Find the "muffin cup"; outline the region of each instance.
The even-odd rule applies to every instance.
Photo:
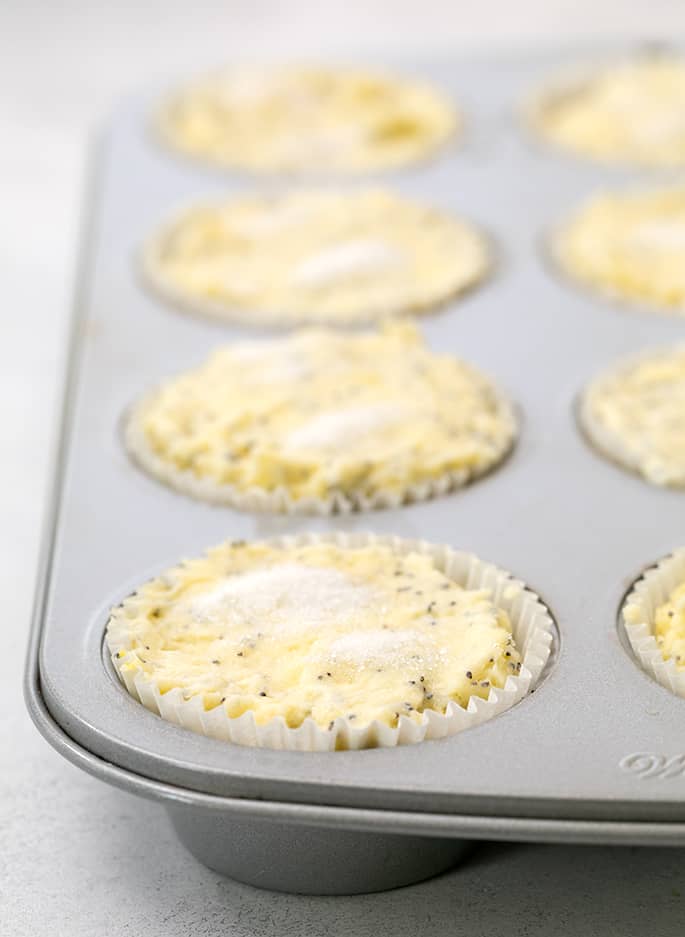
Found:
[[[594,416],[589,397],[591,390],[605,382],[661,354],[680,350],[681,344],[675,344],[645,351],[621,359],[600,372],[583,389],[578,399],[577,408],[577,420],[582,433],[595,451],[614,464],[636,475],[649,484],[661,487],[677,489],[685,488],[685,472],[681,476],[666,477],[662,480],[646,473],[643,463],[619,437]]]
[[[535,593],[510,574],[467,553],[421,541],[368,534],[329,533],[324,535],[308,534],[275,538],[263,542],[275,547],[290,549],[305,545],[334,544],[343,547],[386,546],[401,554],[416,552],[431,557],[437,568],[465,588],[490,590],[495,603],[508,612],[513,636],[522,657],[520,673],[508,677],[503,688],[491,688],[487,698],[472,697],[465,709],[452,700],[443,714],[426,710],[418,724],[402,714],[395,728],[376,720],[364,726],[355,726],[345,717],[336,718],[332,729],[322,729],[309,717],[298,728],[289,728],[282,716],[258,725],[250,710],[235,718],[229,717],[222,705],[206,711],[200,695],[186,700],[180,687],[161,694],[156,685],[139,671],[123,669],[126,663],[135,663],[137,658],[128,652],[125,615],[109,624],[105,638],[116,671],[131,696],[167,721],[212,738],[248,746],[281,750],[322,751],[390,747],[446,737],[481,724],[510,708],[535,687],[550,656],[555,630],[551,615]],[[135,615],[138,601],[134,593],[122,602],[123,609]]]
[[[679,317],[685,315],[685,300],[673,303],[653,297],[632,295],[609,283],[575,272],[569,259],[568,231],[578,216],[594,198],[605,194],[626,196],[652,193],[667,189],[678,190],[683,187],[673,182],[657,184],[653,182],[643,183],[628,186],[596,189],[588,198],[578,204],[575,210],[556,220],[553,225],[543,232],[539,242],[541,255],[549,271],[555,278],[588,298],[600,299],[620,311],[671,317]]]
[[[547,77],[533,90],[529,90],[517,107],[519,117],[527,130],[546,143],[559,147],[548,135],[545,128],[545,119],[549,108],[588,88],[596,78],[599,70],[596,66],[581,63],[564,68],[561,72]]]
[[[646,571],[635,584],[622,605],[621,618],[625,632],[633,652],[644,671],[661,685],[678,696],[685,697],[685,671],[678,671],[674,658],[664,659],[654,634],[654,616],[657,608],[666,601],[674,589],[685,580],[685,548],[680,548]]]
[[[474,289],[495,274],[498,262],[496,243],[491,233],[469,219],[460,216],[455,220],[468,229],[479,243],[482,256],[468,276],[459,280],[437,295],[432,291],[426,291],[390,305],[384,300],[353,312],[329,314],[293,309],[243,308],[222,303],[203,296],[194,296],[175,286],[165,273],[161,261],[166,243],[186,214],[204,205],[212,207],[216,202],[193,202],[177,211],[171,219],[157,229],[141,248],[138,258],[139,275],[148,290],[175,308],[191,315],[224,323],[260,329],[290,329],[305,325],[350,328],[367,326],[404,316],[428,314],[438,310]]]
[[[606,59],[602,61],[590,60],[569,65],[543,80],[535,90],[530,91],[517,108],[519,120],[527,134],[547,149],[556,151],[557,155],[575,163],[584,163],[604,167],[644,169],[649,172],[678,171],[683,165],[682,160],[662,161],[651,159],[647,156],[633,153],[617,155],[598,152],[556,139],[553,133],[548,132],[546,119],[550,109],[566,102],[591,89],[597,80],[617,67],[632,63],[664,57],[671,58],[678,51],[668,43],[645,43],[642,49],[632,56]]]
[[[645,480],[639,462],[628,448],[594,416],[589,398],[589,392],[598,382],[615,374],[617,369],[612,368],[604,371],[589,382],[582,391],[577,400],[577,418],[579,426],[586,440],[597,453],[618,467],[638,475]]]
[[[285,486],[270,491],[256,487],[243,490],[205,478],[199,478],[190,471],[178,469],[158,456],[149,446],[142,425],[146,402],[152,398],[154,392],[131,408],[124,418],[123,434],[125,448],[135,464],[156,480],[183,494],[205,502],[227,506],[246,512],[284,514],[317,515],[321,516],[395,508],[402,505],[425,501],[456,490],[497,469],[508,456],[516,444],[518,433],[518,422],[514,407],[503,395],[495,393],[502,418],[507,422],[508,434],[496,456],[489,464],[471,469],[467,468],[449,471],[433,479],[406,484],[398,490],[390,491],[381,489],[369,495],[333,491],[328,496],[320,498],[311,497],[295,499]]]
[[[246,160],[217,153],[206,147],[194,147],[179,137],[173,116],[179,98],[211,85],[220,86],[226,77],[231,77],[231,70],[217,69],[167,90],[151,110],[148,129],[151,139],[166,151],[193,164],[246,177],[269,178],[287,177],[344,180],[351,180],[388,173],[395,173],[433,163],[462,142],[465,118],[458,103],[432,83],[428,84],[417,77],[395,75],[385,70],[362,70],[376,77],[394,78],[410,89],[420,88],[429,93],[434,102],[440,101],[444,111],[442,133],[426,142],[412,155],[383,159],[340,162],[332,166],[326,164],[325,158],[319,159],[315,165],[307,161],[298,165],[282,165],[279,161],[252,159]],[[266,75],[274,69],[263,69]],[[281,106],[287,108],[286,101]]]

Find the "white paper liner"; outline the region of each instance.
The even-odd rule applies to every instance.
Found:
[[[681,488],[685,486],[685,468],[682,480],[668,479],[662,482],[646,474],[642,464],[643,460],[632,451],[617,434],[610,430],[594,415],[590,401],[590,394],[594,389],[639,365],[661,354],[679,350],[682,345],[672,345],[651,349],[623,359],[603,371],[588,384],[581,394],[578,403],[577,412],[578,422],[581,429],[592,446],[603,456],[613,463],[638,475],[647,483],[661,487]]]
[[[635,656],[644,670],[661,685],[678,696],[685,697],[685,671],[678,671],[674,658],[664,659],[654,634],[654,618],[657,608],[667,601],[674,589],[685,581],[685,548],[680,548],[645,572],[636,583],[624,602],[621,611],[623,627]]]
[[[390,747],[446,737],[484,723],[513,706],[534,689],[550,656],[555,630],[552,617],[537,595],[510,574],[468,553],[422,541],[360,533],[331,533],[288,536],[262,541],[270,545],[287,549],[309,544],[326,543],[343,547],[386,546],[401,554],[417,552],[431,557],[437,568],[466,589],[490,589],[495,604],[508,613],[513,636],[522,658],[521,670],[517,675],[508,676],[503,688],[491,688],[487,698],[472,697],[465,709],[451,701],[444,714],[427,710],[418,723],[401,714],[396,729],[376,720],[365,726],[355,726],[344,717],[337,718],[332,729],[322,729],[309,717],[297,728],[289,728],[281,716],[259,726],[251,710],[234,719],[228,716],[222,705],[206,712],[200,695],[186,700],[178,687],[162,695],[155,684],[138,671],[123,671],[129,655],[116,658],[117,652],[129,650],[125,621],[118,619],[108,625],[106,640],[115,670],[131,695],[165,720],[210,737],[242,745],[282,750],[314,751],[353,750],[375,747]],[[134,594],[122,603],[134,617],[138,608]]]
[[[204,318],[256,328],[289,328],[305,325],[316,325],[348,327],[368,325],[400,316],[430,313],[474,289],[493,273],[495,266],[495,250],[491,236],[478,225],[460,217],[455,220],[466,228],[481,243],[482,257],[468,274],[460,276],[444,289],[425,291],[424,295],[413,294],[411,298],[388,305],[387,301],[351,312],[320,313],[294,309],[273,309],[233,306],[201,296],[194,296],[174,285],[166,274],[161,260],[168,240],[180,221],[187,212],[203,205],[197,202],[180,209],[171,220],[162,226],[145,242],[139,255],[139,270],[144,285],[160,298],[180,310]],[[206,202],[209,207],[216,202]]]
[[[242,490],[228,484],[222,484],[210,478],[198,478],[192,471],[180,469],[164,460],[149,446],[142,423],[146,405],[155,394],[147,395],[125,415],[123,430],[125,448],[134,462],[149,475],[179,492],[205,502],[232,507],[245,512],[314,515],[323,516],[398,507],[431,499],[458,489],[496,469],[512,451],[518,436],[518,423],[513,405],[493,388],[502,420],[506,423],[507,433],[498,452],[484,465],[448,471],[433,479],[410,483],[395,491],[381,490],[367,495],[336,491],[323,498],[310,497],[294,499],[286,487],[280,487],[271,491],[256,487]]]

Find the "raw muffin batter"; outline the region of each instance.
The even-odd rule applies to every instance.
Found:
[[[259,725],[281,716],[292,729],[310,717],[321,729],[332,730],[338,718],[361,726],[376,720],[395,727],[401,715],[418,723],[425,711],[443,712],[451,700],[465,707],[472,696],[483,697],[521,670],[521,659],[513,640],[507,613],[494,604],[488,590],[465,590],[438,569],[432,557],[416,552],[400,554],[384,544],[347,548],[329,543],[300,545],[288,549],[261,543],[226,543],[146,584],[112,612],[106,635],[116,668],[130,689],[136,678],[164,693],[179,687],[186,699],[199,696],[206,711],[222,706],[229,719],[251,711]]]
[[[685,345],[651,354],[626,363],[594,381],[585,392],[581,409],[581,419],[590,439],[608,456],[639,472],[652,483],[662,485],[685,486]]]
[[[534,104],[532,118],[537,130],[552,142],[587,157],[606,162],[627,162],[656,167],[685,166],[685,61],[667,56],[651,56],[631,62],[614,65],[594,74],[541,94]]]
[[[490,262],[486,239],[470,225],[430,207],[375,189],[352,192],[307,190],[268,196],[250,196],[196,205],[179,216],[149,243],[144,254],[144,268],[149,284],[168,299],[197,312],[222,319],[285,325],[298,321],[336,323],[366,321],[396,313],[423,310],[443,302],[477,282],[485,275]]]
[[[668,600],[657,608],[655,615],[654,632],[658,645],[665,660],[674,660],[677,670],[685,671],[685,581],[672,591]]]
[[[451,102],[436,90],[421,83],[392,76],[352,69],[290,66],[273,69],[245,69],[209,76],[180,89],[165,102],[158,117],[158,127],[167,144],[188,154],[227,167],[259,172],[355,173],[387,169],[423,160],[445,144],[459,126],[459,119]]]
[[[685,313],[685,187],[661,189],[599,195],[589,201],[562,229],[556,240],[556,253],[564,269],[572,276],[611,295],[627,300],[648,304],[681,314]]]
[[[310,329],[279,340],[230,344],[215,351],[205,364],[168,382],[134,408],[126,432],[128,449],[142,466],[166,482],[197,497],[245,506],[245,497],[256,490],[268,498],[261,506],[269,510],[310,509],[325,502],[339,509],[420,499],[463,483],[495,466],[512,446],[517,428],[511,407],[484,375],[454,358],[429,351],[412,325],[397,322],[382,331],[362,334]]]

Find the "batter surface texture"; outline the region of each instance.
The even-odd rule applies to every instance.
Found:
[[[107,638],[115,666],[126,681],[138,676],[164,694],[179,688],[186,700],[199,696],[205,711],[221,706],[230,719],[250,711],[259,725],[281,716],[292,729],[308,718],[327,731],[341,718],[360,727],[376,720],[395,727],[401,716],[419,722],[426,711],[444,712],[451,700],[465,708],[472,696],[483,698],[521,670],[521,658],[513,640],[508,614],[494,603],[488,590],[463,588],[441,571],[430,556],[414,552],[401,554],[386,546],[343,547],[328,543],[303,545],[287,549],[262,543],[227,543],[150,581],[111,613]]]
[[[630,163],[656,167],[677,167],[685,165],[685,62],[675,57],[653,56],[615,65],[567,82],[540,94],[532,107],[532,120],[538,131],[550,141],[582,156],[605,162]]]
[[[166,100],[158,115],[158,129],[167,144],[191,156],[226,167],[264,173],[359,173],[389,169],[424,160],[445,144],[459,128],[460,120],[452,103],[436,89],[415,80],[354,69],[292,66],[272,69],[248,68],[205,77],[180,89]]]
[[[673,660],[678,671],[685,671],[685,580],[673,590],[667,601],[658,607],[655,614],[654,633],[659,647],[665,660]]]

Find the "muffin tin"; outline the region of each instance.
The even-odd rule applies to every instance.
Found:
[[[201,361],[213,346],[255,333],[181,315],[142,289],[134,261],[144,239],[177,205],[191,199],[278,185],[204,171],[154,146],[146,120],[157,94],[128,103],[117,115],[100,149],[92,219],[86,238],[57,476],[27,668],[26,701],[39,729],[64,756],[109,782],[165,803],[180,837],[197,857],[219,871],[258,885],[298,892],[334,893],[376,890],[427,877],[462,857],[469,839],[487,838],[685,845],[685,700],[669,693],[640,670],[616,625],[621,600],[640,571],[683,543],[683,493],[655,488],[602,459],[590,449],[575,426],[575,399],[586,382],[622,356],[683,338],[684,322],[612,306],[569,287],[541,260],[538,235],[598,187],[640,177],[634,173],[570,160],[528,139],[513,117],[524,95],[578,54],[435,62],[404,69],[435,82],[456,98],[468,120],[464,138],[433,162],[387,176],[382,183],[464,215],[492,231],[500,246],[501,267],[490,281],[419,323],[433,349],[457,354],[489,373],[522,409],[521,437],[512,456],[493,473],[457,493],[406,507],[328,518],[242,513],[193,501],[162,486],[136,469],[124,452],[120,432],[122,414],[132,400],[167,376]],[[226,538],[256,538],[306,530],[369,531],[448,543],[512,571],[543,597],[560,629],[554,658],[535,692],[498,718],[452,738],[399,748],[319,754],[257,750],[218,742],[163,722],[126,695],[102,651],[108,609],[147,577]]]

